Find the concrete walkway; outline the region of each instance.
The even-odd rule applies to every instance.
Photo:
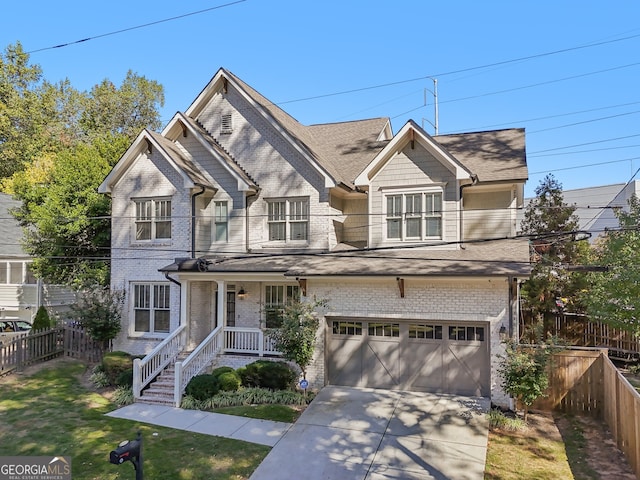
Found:
[[[173,407],[136,403],[111,412],[107,416],[124,419],[198,433],[235,439],[270,446],[274,446],[291,427],[289,423],[262,420],[230,415],[220,414],[195,410],[187,410]]]
[[[485,414],[490,406],[489,399],[436,394],[329,386],[322,389],[308,408],[275,446],[255,471],[249,480],[283,480],[304,478],[308,480],[384,480],[393,479],[482,480],[484,476],[488,431],[488,421]]]
[[[490,407],[489,399],[484,398],[359,388],[328,386],[322,389],[294,425],[270,421],[155,405],[134,404],[106,414],[113,417],[267,445],[273,447],[249,480],[386,480],[483,480],[488,434],[488,420],[486,414]]]

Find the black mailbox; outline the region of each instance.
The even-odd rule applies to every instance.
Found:
[[[140,453],[140,440],[126,440],[121,442],[116,449],[110,452],[110,462],[114,464],[121,464],[126,461],[129,460],[137,459]]]

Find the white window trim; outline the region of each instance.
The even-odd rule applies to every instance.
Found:
[[[265,199],[266,211],[266,230],[267,241],[269,246],[278,245],[305,245],[309,244],[311,235],[310,210],[310,198],[305,196],[299,197],[285,197],[269,198]],[[284,220],[285,230],[284,240],[270,240],[270,226],[272,222],[269,219],[269,204],[278,202],[285,202],[285,208]],[[291,220],[291,202],[305,201],[307,206],[306,220]],[[306,223],[306,239],[291,239],[291,228],[292,224],[299,224]]]
[[[229,206],[230,202],[225,199],[220,200],[212,199],[213,207],[213,227],[211,230],[211,243],[220,245],[221,244],[225,244],[229,242],[229,229],[230,219]],[[217,219],[218,218],[216,212],[218,203],[225,205],[226,209],[226,216],[224,222],[218,222]],[[217,227],[219,223],[226,225],[226,235],[225,239],[221,240],[216,240],[217,234]]]
[[[172,295],[170,282],[136,281],[132,281],[129,286],[129,300],[128,304],[129,310],[129,336],[137,338],[165,338],[172,332],[171,311],[171,295]],[[154,313],[155,309],[153,306],[154,287],[159,285],[164,286],[169,288],[169,314],[170,318],[169,323],[169,332],[154,332]],[[135,286],[150,286],[150,317],[149,321],[150,327],[150,331],[146,332],[135,331],[135,314],[136,310],[135,303]]]
[[[173,227],[173,200],[171,196],[161,196],[157,197],[136,197],[131,199],[133,211],[132,220],[133,218],[132,231],[132,243],[139,244],[166,244],[172,241]],[[166,238],[156,238],[157,235],[156,228],[158,220],[155,213],[156,209],[155,207],[157,202],[162,202],[167,201],[171,202],[171,207],[170,216],[167,218],[171,225],[170,232],[170,236]],[[137,231],[138,217],[137,206],[139,202],[146,202],[151,201],[151,215],[150,219],[151,229],[150,239],[137,239]]]
[[[384,223],[383,228],[383,241],[387,243],[404,243],[427,242],[436,242],[445,240],[445,224],[446,216],[444,188],[445,184],[437,186],[402,188],[381,189],[382,199],[382,215]],[[427,218],[425,194],[441,194],[441,237],[426,236],[426,220]],[[405,196],[414,194],[421,194],[421,214],[420,237],[406,237],[406,209]],[[387,210],[387,196],[402,195],[402,215],[400,231],[400,238],[389,238]]]

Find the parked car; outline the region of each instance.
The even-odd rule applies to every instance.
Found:
[[[28,322],[23,320],[3,319],[0,322],[0,346],[4,343],[8,343],[18,337],[24,336],[30,332],[32,325]]]
[[[22,320],[0,320],[0,334],[3,333],[28,332],[31,330],[32,326],[29,322]]]

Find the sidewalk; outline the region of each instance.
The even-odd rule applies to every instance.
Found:
[[[273,447],[293,425],[288,423],[264,420],[193,410],[187,410],[175,407],[135,403],[106,414],[110,417],[126,419],[139,422],[199,433],[241,440]]]

